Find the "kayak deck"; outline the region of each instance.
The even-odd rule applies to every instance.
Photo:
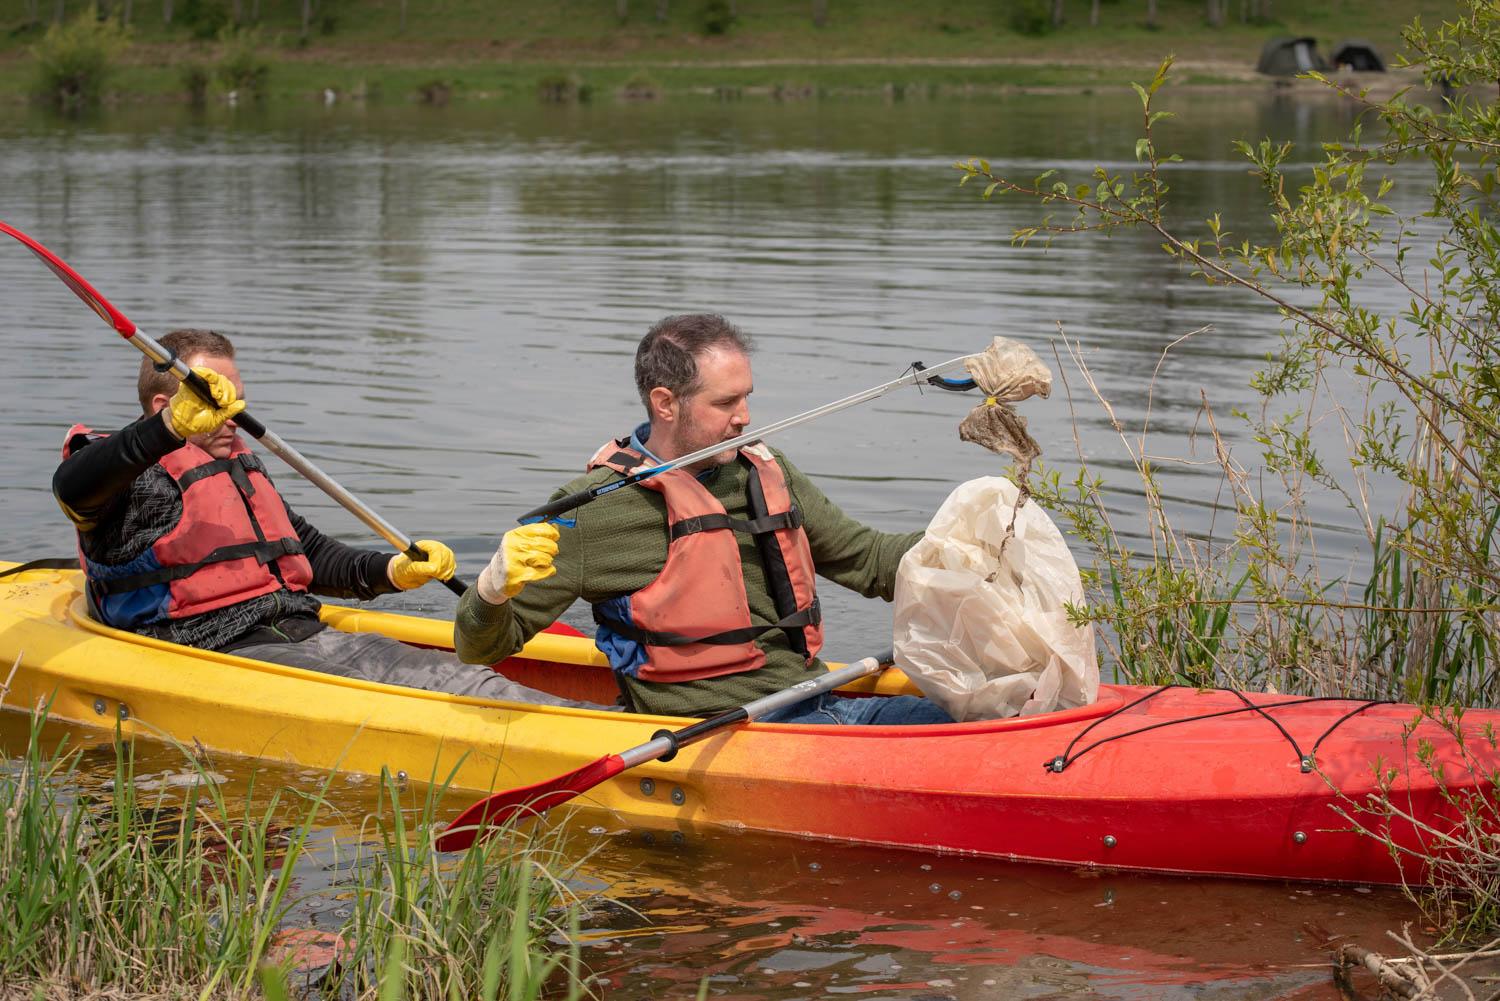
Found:
[[[883,727],[747,724],[684,749],[673,761],[645,763],[596,787],[574,803],[626,823],[657,828],[712,826],[1060,863],[1271,878],[1388,882],[1421,878],[1416,860],[1392,856],[1385,842],[1353,833],[1345,816],[1378,792],[1389,768],[1392,794],[1418,822],[1441,829],[1454,821],[1447,797],[1481,787],[1468,763],[1494,774],[1500,759],[1489,742],[1467,740],[1466,748],[1412,707],[1192,689],[1104,686],[1094,705],[1037,716],[936,726]],[[492,791],[528,786],[647,741],[657,729],[686,725],[683,719],[496,702],[382,685],[183,647],[113,630],[86,617],[76,572],[35,571],[0,580],[0,663],[20,662],[6,706],[20,709],[45,701],[56,718],[300,765],[379,775],[382,770],[452,786],[457,807]],[[544,634],[497,668],[514,680],[564,697],[609,703],[616,692],[604,657],[585,638]],[[358,609],[328,607],[325,616],[336,629],[379,632],[422,646],[451,648],[451,623]],[[1433,836],[1401,820],[1380,820],[1400,849],[1421,852]],[[910,690],[907,679],[892,671],[852,687],[851,693],[875,696]],[[1416,761],[1418,740],[1430,742],[1447,776],[1442,786]],[[1500,712],[1468,710],[1465,731],[1500,722]]]

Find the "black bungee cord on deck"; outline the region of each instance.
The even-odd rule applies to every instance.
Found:
[[[1265,706],[1253,704],[1242,691],[1216,686],[1213,690],[1232,693],[1245,704],[1241,707],[1162,721],[1098,739],[1074,753],[1074,748],[1096,727],[1152,699],[1169,689],[1190,687],[1182,685],[1164,685],[1141,696],[1092,722],[1072,739],[1062,754],[1044,761],[1041,766],[1049,772],[1061,773],[1083,756],[1098,747],[1111,742],[1169,726],[1252,712],[1256,713],[1275,726],[1292,748],[1304,773],[1313,771],[1316,754],[1323,741],[1350,719],[1375,706],[1395,704],[1390,700],[1373,700],[1360,703],[1333,723],[1317,739],[1308,753],[1304,754],[1297,741],[1280,721],[1271,716],[1268,710],[1314,703],[1356,701],[1337,697],[1307,697]]]

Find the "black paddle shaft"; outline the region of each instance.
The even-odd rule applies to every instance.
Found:
[[[670,743],[670,749],[657,760],[665,762],[673,759],[680,748],[696,742],[723,728],[750,719],[747,708],[741,706],[675,731],[662,729],[652,733],[652,740],[664,739]]]
[[[657,467],[652,468],[629,475],[624,478],[570,494],[530,510],[519,517],[517,522],[527,524],[551,519],[581,506],[605,494],[634,484],[656,473]]]
[[[183,380],[199,397],[202,401],[217,409],[219,405],[208,382],[197,372],[189,369],[189,373]],[[234,423],[257,440],[262,439],[266,433],[266,427],[257,419],[244,410],[234,418]]]

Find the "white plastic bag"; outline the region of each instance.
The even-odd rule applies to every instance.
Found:
[[[1082,603],[1082,587],[1077,567],[1058,528],[1034,501],[1015,512],[1015,535],[1001,551],[1018,494],[1017,486],[1004,477],[983,477],[960,485],[945,501],[919,543],[905,554],[899,567],[894,598],[894,659],[926,695],[959,721],[1034,714],[1091,703],[1098,694],[1099,677],[1092,626],[1077,627],[1068,621],[1064,603]]]

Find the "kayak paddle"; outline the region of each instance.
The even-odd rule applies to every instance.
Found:
[[[217,405],[207,383],[181,360],[140,329],[68,265],[39,242],[0,220],[0,231],[20,241],[102,319],[124,338],[159,366],[167,367],[206,402]],[[289,444],[247,412],[243,411],[234,418],[235,423],[396,548],[414,561],[424,561],[428,556],[411,539],[354,496]],[[453,593],[461,596],[468,587],[455,576],[441,582]]]
[[[665,463],[640,469],[626,477],[568,495],[533,509],[520,516],[518,521],[523,524],[549,519],[581,506],[609,493],[641,482],[647,479],[697,462],[715,455],[757,443],[769,435],[879,397],[892,390],[907,385],[925,385],[961,392],[976,388],[973,379],[944,379],[944,373],[964,369],[969,361],[980,356],[975,354],[957,357],[929,367],[916,362],[910,371],[899,378],[805,412],[767,425],[756,430],[684,455]]]
[[[539,815],[576,797],[628,769],[654,760],[670,761],[681,748],[738,723],[756,720],[775,710],[782,709],[862,677],[880,672],[893,659],[890,650],[803,682],[676,731],[658,730],[649,741],[616,754],[610,754],[569,773],[532,785],[495,793],[463,810],[434,840],[440,851],[464,850],[485,837],[492,829],[521,814]]]

